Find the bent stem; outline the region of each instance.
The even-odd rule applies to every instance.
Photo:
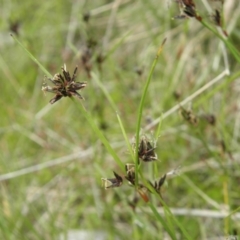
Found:
[[[104,85],[100,80],[97,75],[93,72],[91,72],[93,79],[102,91],[107,99],[112,108],[116,113],[119,124],[123,134],[125,140],[130,153],[133,160],[134,162],[134,155],[133,150],[129,141],[124,127],[119,114],[118,113],[117,107],[114,102],[111,96],[107,90]]]
[[[170,115],[177,111],[180,107],[185,105],[189,102],[190,102],[208,89],[213,85],[215,84],[224,78],[224,77],[229,75],[229,71],[227,69],[225,70],[215,78],[211,80],[211,81],[207,83],[192,94],[186,98],[178,104],[173,107],[164,113],[159,117],[153,121],[144,128],[145,131],[149,130],[156,125],[161,121],[168,117]]]
[[[76,99],[71,98],[71,99],[77,108],[80,112],[86,119],[94,132],[99,138],[102,143],[103,143],[107,150],[112,156],[123,172],[124,170],[124,165],[119,158],[114,150],[111,146],[106,138],[101,131],[97,126],[93,120],[91,116],[86,110],[83,105],[81,106],[74,100]]]
[[[24,47],[22,43],[12,34],[10,34],[10,35],[19,45],[28,55],[41,69],[48,77],[52,78],[52,76],[42,64],[28,51],[26,47]]]
[[[122,133],[123,135],[128,148],[128,150],[134,162],[135,157],[134,159],[134,154],[133,149],[129,140],[126,132],[120,117],[118,113],[116,112],[117,117],[120,127],[122,131]]]
[[[227,47],[238,62],[240,63],[240,54],[239,52],[233,44],[225,37],[220,34],[212,27],[206,22],[203,20],[201,21],[200,21],[202,25],[212,32],[213,33],[221,40],[222,40]]]

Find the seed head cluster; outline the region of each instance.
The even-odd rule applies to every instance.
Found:
[[[84,99],[77,91],[82,89],[83,88],[87,85],[86,82],[77,82],[75,81],[76,77],[77,67],[76,67],[72,76],[71,78],[69,71],[67,71],[66,66],[65,64],[62,68],[62,74],[59,73],[55,74],[53,78],[48,78],[49,81],[53,83],[54,87],[49,86],[44,82],[42,87],[42,91],[46,92],[50,92],[55,94],[54,98],[51,99],[50,102],[52,104],[56,102],[62,98],[63,97],[70,97],[75,96],[80,99]]]
[[[167,174],[164,174],[160,179],[153,182],[149,181],[151,180],[147,180],[147,184],[137,183],[136,180],[135,164],[131,163],[127,163],[125,166],[125,174],[124,176],[120,176],[120,175],[113,171],[115,178],[102,178],[102,184],[105,188],[106,189],[118,187],[122,186],[124,178],[128,181],[128,184],[136,189],[139,195],[145,202],[149,202],[149,193],[153,193],[154,192],[160,195],[161,195],[161,188],[166,180]],[[140,141],[137,152],[139,160],[142,160],[142,162],[150,162],[158,160],[155,151],[156,148],[154,143],[148,139],[145,135],[140,136]],[[135,143],[133,143],[133,149],[135,152]]]

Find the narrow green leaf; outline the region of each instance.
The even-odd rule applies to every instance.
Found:
[[[78,104],[75,100],[76,99],[71,98],[77,108],[80,112],[86,119],[94,132],[99,138],[106,148],[107,150],[112,156],[116,162],[122,170],[123,172],[124,170],[124,165],[114,150],[111,146],[109,142],[103,134],[101,130],[98,128],[90,114],[84,109],[82,105]]]
[[[164,45],[166,41],[166,39],[164,39],[162,43],[152,64],[152,66],[150,70],[149,75],[146,82],[140,102],[138,112],[137,124],[136,131],[136,143],[135,158],[136,174],[135,178],[136,177],[135,181],[136,183],[136,187],[138,184],[138,163],[139,159],[138,154],[138,150],[140,134],[141,123],[143,110],[144,105],[148,89],[150,82],[152,78],[153,72],[157,63],[159,57],[162,51]]]
[[[10,34],[12,37],[20,46],[28,55],[41,69],[48,77],[52,78],[52,76],[42,64],[28,51],[26,47],[24,47],[20,41],[12,34]]]

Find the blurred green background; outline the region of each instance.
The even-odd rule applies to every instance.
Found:
[[[240,195],[239,191],[240,175],[239,161],[240,151],[240,79],[239,64],[218,38],[195,19],[172,19],[179,14],[178,2],[174,1],[141,0],[49,1],[15,1],[1,0],[0,19],[0,186],[0,239],[70,239],[71,230],[86,231],[87,235],[82,238],[78,232],[76,239],[171,239],[162,225],[156,218],[148,204],[141,199],[136,191],[125,182],[122,187],[106,190],[101,186],[101,178],[112,178],[114,171],[123,176],[125,175],[103,145],[94,131],[69,98],[63,98],[52,106],[48,101],[55,95],[41,92],[45,74],[39,67],[10,35],[11,32],[51,74],[60,73],[64,63],[71,74],[78,65],[77,81],[87,81],[87,86],[81,92],[85,99],[82,103],[124,164],[132,161],[115,112],[94,78],[100,81],[115,103],[129,139],[133,139],[136,133],[137,113],[144,86],[157,51],[165,37],[167,40],[154,72],[143,109],[142,132],[150,138],[155,134],[157,126],[152,127],[150,131],[143,131],[150,123],[191,95],[227,69],[231,72],[183,107],[191,110],[199,119],[199,125],[193,126],[183,119],[177,110],[163,120],[156,150],[159,161],[143,164],[144,177],[152,181],[158,179],[165,173],[180,167],[179,175],[168,179],[162,189],[162,197],[177,219],[193,239],[219,239],[223,236],[240,234],[239,215]],[[238,0],[231,0],[224,3],[224,28],[228,32],[230,41],[240,51],[240,9]],[[196,8],[203,19],[215,28],[211,15],[206,9],[207,3],[223,11],[218,1],[198,0]],[[186,239],[178,226],[166,219],[176,233],[177,239]],[[161,213],[161,204],[158,198],[151,194],[150,201]],[[216,121],[214,125],[205,120],[208,115],[213,115]],[[227,217],[221,214],[225,209],[238,215]]]

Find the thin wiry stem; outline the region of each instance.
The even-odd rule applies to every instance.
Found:
[[[32,55],[30,51],[28,51],[26,47],[12,34],[10,34],[11,36],[19,45],[28,55],[41,69],[47,76],[52,78],[52,76],[42,64]]]
[[[28,138],[32,141],[38,144],[39,146],[44,147],[47,145],[47,142],[36,134],[30,131],[26,128],[25,128],[22,126],[18,124],[13,124],[12,127],[15,131],[17,131]]]
[[[56,105],[48,104],[46,105],[40,110],[35,114],[35,119],[36,119],[38,120],[43,118],[47,113],[51,111],[53,107],[58,106],[55,104]]]
[[[92,156],[94,146],[87,149],[88,150],[81,151],[68,155],[58,158],[42,163],[38,164],[25,168],[8,173],[0,175],[0,182],[6,180],[15,178],[28,174],[43,170],[47,168],[53,167],[64,163],[76,160],[87,161],[86,157],[88,157]],[[118,143],[120,142],[117,142],[112,144],[113,148],[118,148],[123,146],[124,142]]]
[[[123,171],[124,169],[124,165],[119,157],[115,151],[112,147],[109,141],[108,141],[103,133],[98,127],[92,118],[92,116],[86,110],[84,106],[83,105],[81,106],[74,101],[74,99],[70,99],[72,100],[79,111],[85,118],[94,132],[99,138],[103,144],[106,148],[109,153],[111,154],[115,161]]]
[[[149,124],[144,128],[145,131],[149,130],[156,125],[162,120],[166,118],[170,115],[177,111],[181,106],[183,106],[189,102],[190,102],[195,98],[208,89],[213,85],[224,78],[224,77],[229,75],[229,72],[227,68],[225,71],[224,71],[215,78],[213,79],[195,92],[191,95],[189,96],[178,104],[173,107],[159,117]]]
[[[223,165],[225,168],[229,168],[235,166],[236,164],[236,166],[240,164],[240,153],[234,153],[236,154],[232,154],[234,161],[231,161],[229,158],[229,161],[225,162],[223,162],[222,166],[213,158],[209,158],[207,159],[203,162],[198,162],[188,166],[182,167],[181,168],[180,172],[182,173],[186,173],[196,171],[198,171],[202,169],[208,168],[213,169],[217,169],[222,168]]]
[[[12,172],[1,175],[0,176],[0,182],[6,180],[18,177],[24,175],[42,170],[46,168],[52,167],[57,165],[75,160],[79,160],[83,161],[84,158],[85,160],[87,156],[90,156],[93,150],[93,148],[91,147],[87,149],[87,150],[79,152],[74,153],[66,156],[51,160],[47,162],[42,163],[29,167],[25,168]]]
[[[217,30],[216,30],[212,27],[206,22],[205,21],[201,21],[201,24],[208,29],[213,33],[221,40],[222,40],[234,57],[240,64],[240,53],[236,47],[230,42],[224,34],[219,34]]]
[[[209,218],[225,218],[231,215],[231,218],[235,220],[240,220],[240,213],[231,214],[229,211],[223,210],[222,211],[205,209],[199,209],[181,208],[170,208],[171,212],[173,215],[184,216],[200,217]],[[139,209],[141,208],[137,208],[135,212],[140,213],[145,212],[143,213],[149,212],[150,214],[151,210],[145,208]],[[164,215],[164,213],[165,213],[163,208],[157,208],[157,210],[160,215]]]
[[[165,38],[162,43],[153,62],[145,85],[139,106],[137,122],[136,134],[136,138],[135,161],[136,170],[135,181],[136,187],[138,184],[138,169],[139,161],[138,150],[140,139],[140,134],[141,122],[142,118],[143,108],[145,101],[149,85],[152,78],[153,72],[157,63],[159,57],[163,49],[163,47],[166,41],[166,38]]]
[[[2,71],[4,75],[11,84],[13,89],[14,89],[16,94],[17,94],[19,98],[20,96],[22,99],[24,92],[24,91],[23,87],[19,84],[18,80],[14,77],[14,75],[11,71],[8,65],[0,54],[0,68]]]
[[[213,210],[207,209],[187,208],[170,208],[172,214],[176,216],[185,216],[197,218],[196,217],[202,218],[200,217],[207,218],[220,219],[229,217],[234,220],[240,220],[240,213],[236,211],[231,212],[226,210]],[[136,208],[135,210],[137,214],[144,214],[144,216],[147,212],[149,214],[154,213],[151,211],[153,210],[148,207],[143,207],[139,208]],[[156,208],[158,214],[164,217],[165,213],[165,212],[164,208],[160,207]],[[117,206],[115,207],[114,207],[113,211],[117,213],[119,212],[123,213],[123,209],[121,207]],[[95,213],[96,209],[92,207],[91,208],[87,208],[87,212],[90,213]]]
[[[195,184],[194,184],[190,178],[184,175],[180,175],[182,176],[178,176],[180,177],[185,181],[187,185],[193,189],[197,195],[198,195],[206,202],[213,207],[219,210],[223,209],[222,208],[222,205],[217,202],[211,198]]]

